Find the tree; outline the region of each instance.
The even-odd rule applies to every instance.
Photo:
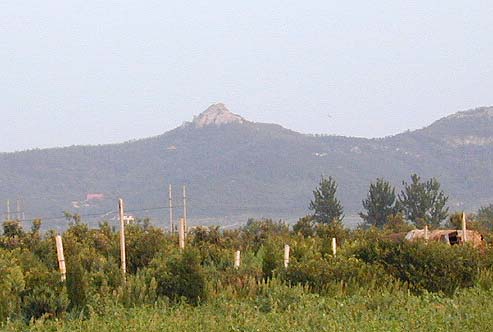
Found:
[[[434,227],[438,227],[442,221],[446,219],[449,210],[446,206],[448,198],[442,190],[440,190],[440,184],[434,177],[425,182],[421,182],[421,178],[416,174],[411,175],[411,183],[403,182],[404,188],[398,196],[400,209],[402,210],[406,218],[418,227],[424,227],[424,225],[429,225]]]
[[[329,224],[335,222],[340,222],[343,218],[343,207],[341,203],[336,197],[337,185],[334,179],[331,177],[326,178],[322,177],[318,187],[313,191],[314,199],[310,202],[309,209],[314,211],[313,217],[317,223]]]
[[[383,228],[390,216],[397,214],[398,210],[396,205],[397,201],[394,187],[388,182],[381,178],[377,178],[376,183],[371,183],[368,194],[366,199],[362,201],[363,208],[367,211],[359,213],[360,217],[364,220],[366,224],[378,227],[379,228]]]
[[[407,223],[402,214],[400,212],[395,214],[388,216],[386,224],[384,225],[384,229],[396,233],[402,233],[411,231],[414,228],[408,223]]]
[[[9,221],[4,221],[3,226],[3,235],[6,237],[22,237],[25,235],[25,231],[23,229],[21,222],[17,220],[7,220]]]
[[[186,249],[181,255],[173,256],[163,265],[159,266],[156,272],[157,288],[158,295],[164,295],[174,301],[178,301],[183,297],[190,304],[196,305],[207,298],[207,291],[205,275],[200,264],[200,255],[196,249]]]
[[[293,229],[294,233],[303,235],[305,237],[311,237],[315,235],[315,224],[312,216],[309,216],[311,215],[300,218],[297,223],[293,225]]]
[[[477,218],[476,218],[479,224],[483,226],[488,228],[489,230],[493,230],[493,204],[489,204],[488,206],[483,206],[478,210],[477,214]]]

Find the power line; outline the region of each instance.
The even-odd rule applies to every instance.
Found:
[[[136,195],[149,194],[163,191],[160,188],[150,189],[139,191],[127,191],[117,192],[112,190],[108,191],[103,190],[99,191],[97,190],[81,192],[80,194],[71,194],[71,196],[67,198],[67,194],[60,193],[58,194],[54,193],[46,194],[27,193],[16,191],[11,194],[21,197],[26,197],[30,200],[47,200],[54,199],[75,200],[80,199],[82,195],[84,198],[87,193],[102,193],[104,196],[104,200],[109,200],[111,199],[118,200],[119,197],[131,195]]]
[[[201,211],[205,211],[209,209],[231,209],[238,212],[243,211],[261,209],[268,209],[272,208],[272,205],[242,205],[222,203],[216,204],[199,204],[193,206],[194,198],[187,195],[185,200],[192,203],[192,210]],[[185,208],[185,202],[183,205],[161,206],[153,206],[145,208],[131,209],[125,211],[131,213],[141,212],[145,212],[163,210],[170,210],[173,208]],[[68,219],[64,214],[59,216],[41,216],[34,218],[26,218],[24,217],[16,219],[21,222],[31,222],[38,219],[44,221],[61,220]],[[81,218],[85,218],[98,217],[116,214],[115,210],[106,211],[97,213],[75,214]],[[1,214],[8,216],[8,212],[4,212]],[[106,200],[108,200],[110,196],[106,196]],[[153,190],[146,192],[155,192]]]
[[[55,220],[67,219],[67,218],[64,214],[63,216],[37,217],[36,218],[16,220],[22,222],[31,222],[35,220],[40,220],[44,221]],[[97,213],[83,214],[74,214],[81,218],[92,217],[102,216],[118,212],[114,210],[109,211]],[[139,209],[127,210],[124,212],[138,212],[149,211],[160,210],[169,209],[169,207],[167,206],[160,206],[158,207],[141,208]],[[176,206],[179,207],[181,206]],[[5,212],[4,215],[6,214]]]

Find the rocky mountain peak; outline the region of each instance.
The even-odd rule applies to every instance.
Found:
[[[192,123],[196,128],[200,128],[213,125],[218,126],[225,125],[223,124],[237,123],[241,124],[246,122],[246,120],[240,116],[229,111],[224,104],[220,103],[212,105],[199,115],[194,117]]]
[[[482,107],[476,109],[458,112],[436,121],[431,125],[421,131],[426,134],[442,141],[453,147],[468,146],[476,146],[478,147],[493,146],[493,107]]]
[[[458,112],[447,117],[444,119],[484,119],[493,118],[493,107],[482,107],[472,110]]]

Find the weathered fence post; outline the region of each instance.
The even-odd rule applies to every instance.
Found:
[[[467,240],[467,236],[466,223],[466,215],[463,211],[462,216],[462,226],[463,240],[464,244]]]
[[[125,241],[125,232],[124,211],[124,206],[123,199],[119,198],[119,208],[120,230],[120,244],[121,266],[121,270],[123,281],[123,283],[126,283],[126,262]]]
[[[337,250],[337,243],[336,238],[332,238],[332,252],[334,257],[336,256]]]
[[[182,251],[185,247],[185,227],[184,218],[180,218],[179,227],[178,232],[179,230],[179,247]]]
[[[425,241],[428,241],[429,240],[429,236],[428,225],[425,225],[424,228],[424,237]]]
[[[240,260],[241,254],[239,250],[235,252],[234,261],[234,265],[235,269],[237,269],[240,267],[240,263],[241,261]]]
[[[66,279],[66,269],[64,255],[63,247],[62,238],[60,235],[56,235],[55,239],[57,252],[58,262],[59,268],[61,275],[61,280],[63,283]]]
[[[290,258],[290,246],[286,244],[284,248],[284,267],[287,268],[289,264]]]

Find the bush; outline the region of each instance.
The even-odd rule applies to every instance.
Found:
[[[295,234],[299,234],[303,236],[304,237],[313,237],[315,234],[315,228],[316,224],[312,216],[307,216],[300,218],[293,226],[293,231]]]
[[[364,245],[357,249],[355,253],[357,257],[369,263],[377,263],[382,265],[388,273],[402,281],[408,283],[415,292],[420,292],[424,290],[432,292],[442,292],[451,296],[457,288],[473,286],[477,281],[481,264],[481,256],[479,251],[469,246],[450,246],[446,244],[433,242],[427,243],[421,242],[413,243],[407,242],[397,243],[382,241],[374,245]]]
[[[18,258],[23,271],[25,283],[25,287],[21,295],[22,302],[21,307],[23,316],[27,320],[39,318],[43,316],[54,317],[58,316],[67,309],[68,299],[64,285],[61,281],[59,271],[51,270],[42,263],[36,256],[27,251],[23,251],[18,254]]]
[[[135,273],[140,269],[147,267],[154,257],[163,249],[163,245],[165,242],[165,237],[162,230],[154,227],[137,224],[129,224],[126,229],[126,251],[128,263],[127,264],[127,270],[131,273]]]
[[[291,262],[288,268],[282,276],[285,280],[294,285],[300,284],[309,286],[313,291],[325,293],[333,293],[337,290],[344,294],[352,289],[358,289],[364,287],[370,289],[384,285],[391,279],[378,264],[372,265],[367,264],[361,260],[355,258],[337,257],[338,258],[330,257],[325,258],[320,257],[311,259]]]
[[[279,236],[287,236],[289,233],[289,226],[281,221],[275,222],[271,219],[263,219],[261,220],[249,219],[246,225],[242,230],[242,240],[243,244],[242,246],[244,250],[251,249],[256,253],[261,247],[270,237]]]
[[[139,271],[136,275],[128,275],[126,283],[122,296],[122,303],[128,307],[134,307],[140,305],[149,304],[153,304],[158,301],[157,290],[157,283],[156,279],[152,275],[152,271],[149,269],[144,269]]]
[[[20,297],[25,285],[25,283],[21,268],[13,255],[5,250],[0,250],[0,323],[11,317],[20,314]]]
[[[70,259],[67,263],[69,267],[66,280],[68,297],[70,302],[70,308],[77,310],[83,310],[87,303],[89,287],[87,280],[86,273],[81,264],[80,259],[76,258],[77,259]]]
[[[282,249],[285,245],[278,241],[269,240],[266,244],[262,246],[258,253],[262,258],[262,270],[263,278],[268,279],[272,278],[276,270],[280,270],[282,268],[283,256]]]
[[[206,282],[200,264],[199,254],[194,249],[186,249],[183,253],[173,256],[164,264],[161,263],[156,270],[157,294],[166,296],[172,300],[177,301],[183,298],[190,304],[196,305],[207,299]]]

